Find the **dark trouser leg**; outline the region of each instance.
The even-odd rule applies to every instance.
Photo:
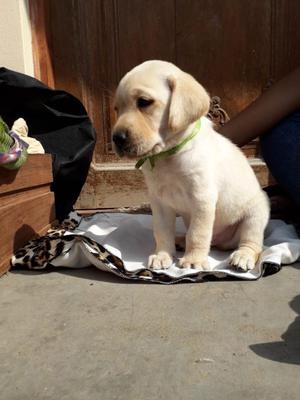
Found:
[[[279,184],[294,201],[300,206],[300,111],[297,111],[284,119],[271,130],[260,138],[262,153],[264,159],[269,169],[276,180]]]

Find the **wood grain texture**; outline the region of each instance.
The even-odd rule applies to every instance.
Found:
[[[299,27],[300,15],[300,2],[296,0],[272,0],[272,19],[271,23],[272,31],[272,48],[271,69],[270,73],[271,77],[271,81],[276,81],[290,72],[300,65],[300,31]]]
[[[254,0],[250,1],[238,0],[176,0],[176,9],[178,17],[176,21],[176,46],[177,54],[176,61],[181,68],[190,72],[206,87],[210,94],[219,96],[222,100],[222,105],[231,117],[240,111],[259,96],[268,79],[269,73],[269,65],[271,46],[271,28],[270,24],[271,8],[271,1]]]
[[[146,0],[142,1],[138,0],[132,0],[128,1],[118,0],[118,13],[117,17],[118,25],[118,46],[117,50],[119,55],[119,70],[118,79],[135,66],[149,59],[161,59],[166,61],[175,62],[176,49],[175,30],[175,23],[176,3],[172,0]]]
[[[53,179],[52,174],[52,156],[48,154],[46,155],[34,154],[36,155],[29,155],[27,160],[23,167],[18,170],[8,170],[0,167],[0,203],[1,201],[1,197],[4,193],[18,191],[22,189],[29,188],[37,186],[51,183]]]
[[[49,227],[51,222],[55,220],[54,203],[54,194],[49,192],[34,198],[26,199],[21,202],[11,205],[7,205],[0,208],[1,225],[2,223],[5,228],[1,234],[1,247],[0,251],[1,255],[0,260],[0,275],[9,269],[9,261],[13,252],[25,244],[29,240],[38,235],[44,234]],[[23,196],[26,198],[26,194]]]
[[[182,68],[191,73],[206,86],[211,95],[218,95],[222,100],[223,106],[231,118],[255,99],[272,79],[276,79],[297,66],[300,60],[298,20],[300,16],[300,3],[296,1],[276,0],[183,0],[101,0],[63,0],[40,1],[30,0],[33,17],[33,24],[39,23],[38,31],[47,36],[44,40],[47,44],[56,87],[64,89],[81,99],[87,107],[98,133],[98,140],[95,155],[95,162],[118,162],[110,152],[110,131],[114,116],[111,105],[114,90],[121,76],[135,65],[148,59],[162,59],[175,62]],[[47,18],[38,18],[37,13],[41,13],[47,11]],[[34,45],[36,54],[42,45],[38,42]],[[50,68],[48,64],[42,64],[41,69]],[[43,22],[47,26],[42,28]]]
[[[49,155],[29,155],[26,163],[18,171],[10,171],[0,167],[0,219],[1,223],[0,228],[0,275],[9,270],[9,261],[13,252],[35,236],[39,234],[44,234],[51,224],[55,219],[54,195],[50,190],[50,185],[52,181],[52,157]]]
[[[121,76],[135,65],[148,59],[162,59],[174,62],[193,75],[207,88],[211,95],[220,97],[224,108],[231,118],[258,97],[266,86],[300,64],[300,32],[298,25],[300,14],[300,2],[290,0],[122,0],[47,0],[47,18],[42,18],[38,23],[48,25],[43,29],[51,63],[42,63],[40,68],[52,68],[55,87],[69,91],[80,99],[86,107],[96,129],[97,141],[91,171],[78,203],[82,207],[92,208],[96,205],[109,203],[108,192],[113,204],[122,205],[122,201],[136,203],[136,199],[140,199],[142,189],[136,185],[135,174],[118,169],[108,172],[106,166],[101,172],[99,167],[106,165],[114,166],[123,162],[113,154],[111,146],[111,130],[115,120],[113,108],[113,94]],[[260,153],[256,141],[242,148],[247,156],[255,157]],[[41,7],[34,6],[35,13],[41,12]],[[40,39],[34,46],[43,45]],[[32,4],[40,0],[30,0]]]
[[[49,48],[49,18],[50,14],[49,3],[47,0],[29,0],[29,9],[31,24],[32,45],[34,50],[33,55],[35,77],[42,81],[50,87],[55,87],[54,78],[54,74],[52,60],[52,53]]]

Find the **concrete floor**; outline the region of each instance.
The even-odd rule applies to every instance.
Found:
[[[300,399],[300,268],[298,264],[283,269],[277,274],[255,282],[223,281],[167,286],[127,282],[93,269],[51,272],[52,273],[23,272],[11,273],[0,279],[0,398],[4,400],[111,400],[115,399],[126,400],[189,400]]]

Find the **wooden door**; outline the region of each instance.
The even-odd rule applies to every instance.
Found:
[[[30,0],[30,7],[34,42],[36,75],[51,86],[68,91],[81,99],[88,111],[97,131],[97,142],[93,160],[88,178],[77,205],[88,209],[137,205],[146,201],[145,188],[141,172],[134,170],[134,164],[117,159],[112,151],[110,135],[115,116],[112,108],[113,94],[120,78],[134,66],[148,59],[161,59],[173,62],[183,69],[192,74],[207,88],[211,95],[219,97],[225,110],[232,116],[240,111],[261,94],[264,88],[300,64],[300,33],[298,27],[300,16],[300,2],[292,0],[65,0]],[[248,152],[254,150],[248,145]]]

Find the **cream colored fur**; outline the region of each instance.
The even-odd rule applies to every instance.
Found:
[[[177,214],[182,216],[187,228],[185,252],[179,263],[183,268],[191,267],[205,270],[209,270],[208,255],[211,245],[224,249],[234,249],[230,259],[231,264],[244,270],[253,269],[262,249],[264,230],[269,217],[269,204],[245,156],[235,145],[214,130],[212,124],[205,116],[209,108],[209,96],[203,87],[191,76],[183,72],[173,64],[161,61],[148,61],[136,67],[121,80],[116,95],[116,110],[119,115],[112,135],[123,129],[128,133],[128,144],[125,150],[116,148],[118,154],[129,157],[140,157],[169,149],[179,142],[191,132],[197,119],[201,118],[201,127],[198,135],[177,154],[157,161],[153,170],[147,161],[142,168],[148,188],[153,215],[153,226],[156,243],[156,251],[149,258],[149,266],[156,269],[167,268],[171,265],[175,251],[175,219]],[[141,108],[137,107],[139,97],[154,100],[151,105]]]

